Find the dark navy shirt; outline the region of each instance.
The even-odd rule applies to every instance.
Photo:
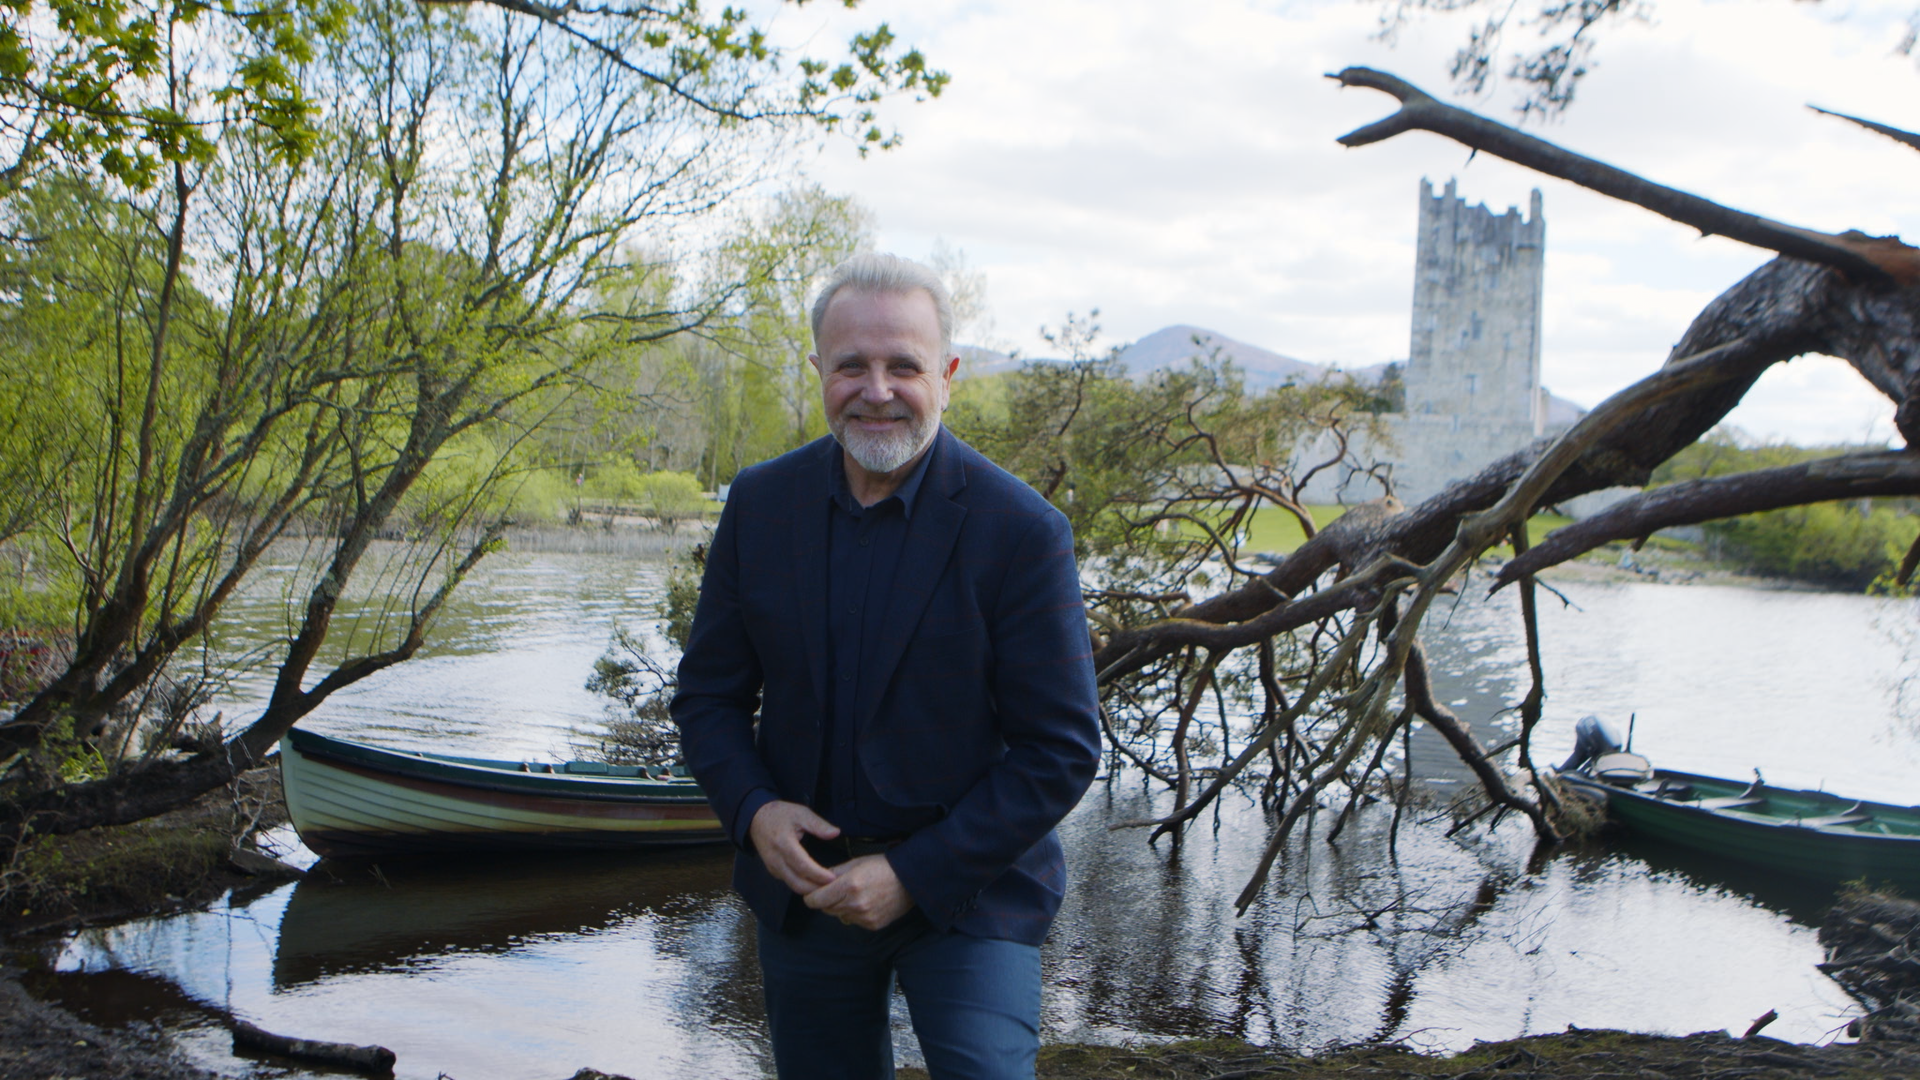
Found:
[[[812,808],[851,837],[883,837],[889,833],[884,810],[856,754],[858,728],[857,703],[868,688],[862,681],[878,678],[876,654],[895,573],[904,557],[907,529],[921,482],[938,447],[937,441],[893,494],[870,507],[862,507],[850,490],[842,456],[835,455],[829,468],[829,516],[826,630],[828,685],[825,689],[827,724],[823,733],[820,775]]]
[[[841,453],[832,455],[825,498],[829,503],[827,610],[819,615],[826,623],[828,679],[822,690],[827,720],[822,736],[820,768],[811,808],[851,837],[892,838],[893,829],[884,824],[884,811],[857,757],[857,706],[863,678],[878,678],[871,671],[894,575],[905,555],[906,532],[922,481],[941,444],[937,438],[895,493],[871,507],[862,507],[851,493]],[[779,797],[770,789],[756,789],[744,798],[734,825],[736,845],[748,846],[752,819],[761,807]]]

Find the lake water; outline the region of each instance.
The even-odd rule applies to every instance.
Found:
[[[1101,781],[1063,827],[1074,883],[1046,950],[1045,1038],[1099,1041],[1228,1035],[1301,1049],[1380,1038],[1440,1049],[1578,1025],[1673,1033],[1744,1026],[1771,1008],[1781,1013],[1768,1034],[1805,1041],[1832,1039],[1858,1007],[1812,966],[1822,957],[1812,929],[1829,892],[1646,845],[1576,847],[1535,862],[1524,823],[1444,838],[1445,822],[1404,824],[1390,856],[1385,807],[1361,814],[1336,847],[1324,842],[1326,815],[1294,843],[1285,868],[1243,918],[1230,907],[1266,840],[1267,819],[1249,800],[1233,796],[1177,846],[1106,825],[1166,809],[1168,796],[1124,773]],[[209,1064],[271,1076],[299,1075],[231,1057],[217,1010],[297,1036],[389,1046],[399,1054],[398,1076],[474,1080],[568,1075],[582,1065],[638,1077],[756,1077],[767,1069],[749,915],[727,890],[728,853],[710,850],[643,855],[325,864],[305,881],[235,898],[213,910],[91,930],[45,945],[35,986],[107,1022],[160,1021]],[[1920,802],[1920,652],[1913,601],[1654,584],[1570,584],[1567,607],[1543,593],[1542,626],[1550,695],[1537,743],[1542,762],[1565,755],[1574,718],[1592,712],[1635,729],[1635,748],[1676,769],[1741,776],[1758,767],[1770,781],[1901,803]],[[484,565],[427,655],[340,694],[305,723],[320,732],[403,747],[498,757],[569,757],[570,733],[597,720],[601,703],[582,686],[614,625],[646,626],[663,578],[662,564],[604,555],[505,554]],[[1510,596],[1437,611],[1429,625],[1441,694],[1488,739],[1499,737],[1524,687],[1524,656]],[[1417,742],[1414,771],[1460,786],[1442,750]],[[236,716],[260,685],[239,680],[227,708]],[[902,1058],[916,1058],[902,1010],[895,1011]]]

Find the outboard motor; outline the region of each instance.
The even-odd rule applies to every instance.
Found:
[[[1621,752],[1621,744],[1617,734],[1597,716],[1588,714],[1576,723],[1576,741],[1572,755],[1558,769],[1562,772],[1576,771],[1593,762],[1602,755]]]

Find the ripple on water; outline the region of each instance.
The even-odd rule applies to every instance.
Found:
[[[1459,842],[1410,823],[1389,858],[1383,807],[1361,813],[1337,849],[1324,843],[1324,814],[1243,918],[1231,906],[1264,847],[1269,821],[1251,800],[1233,795],[1177,847],[1107,825],[1167,809],[1167,796],[1123,778],[1101,783],[1063,827],[1074,885],[1045,953],[1047,1038],[1104,1040],[1228,1035],[1300,1047],[1387,1037],[1443,1049],[1579,1024],[1676,1033],[1744,1026],[1769,1008],[1782,1014],[1768,1034],[1807,1041],[1828,1037],[1856,1007],[1812,966],[1821,956],[1811,928],[1825,893],[1640,843],[1564,852],[1529,870],[1530,839],[1518,822]],[[272,1030],[395,1048],[402,1078],[558,1076],[583,1065],[643,1077],[755,1076],[766,1067],[751,920],[727,889],[727,852],[639,855],[327,866],[311,879],[226,908],[82,932],[58,946],[56,992],[84,1002],[99,973],[142,973],[175,990],[173,1021],[208,1061],[227,1053],[204,1008],[222,1007]],[[1920,737],[1899,704],[1918,664],[1912,601],[1628,583],[1569,587],[1575,608],[1541,597],[1549,693],[1538,758],[1564,755],[1574,719],[1591,711],[1621,723],[1635,712],[1636,747],[1671,767],[1737,776],[1758,765],[1773,782],[1828,786],[1891,802],[1920,802]],[[609,556],[528,554],[488,562],[428,656],[339,694],[308,721],[317,731],[410,747],[506,757],[563,755],[568,730],[597,720],[601,705],[582,685],[614,626],[649,623],[663,568]],[[1487,738],[1512,725],[1502,713],[1525,693],[1524,651],[1509,595],[1450,606],[1430,636],[1442,694]],[[237,716],[264,688],[241,680],[226,707]],[[904,1061],[917,1057],[898,1008],[895,1033]],[[264,602],[249,612],[254,628],[273,625]]]

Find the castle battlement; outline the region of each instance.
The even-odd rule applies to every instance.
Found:
[[[1550,399],[1541,377],[1545,226],[1541,191],[1533,190],[1526,215],[1512,207],[1497,215],[1484,205],[1468,205],[1450,179],[1440,194],[1425,178],[1421,179],[1410,346],[1403,372],[1406,411],[1386,417],[1392,444],[1370,446],[1361,451],[1391,463],[1396,493],[1410,505],[1565,426],[1550,422]],[[1373,497],[1341,487],[1335,494],[1344,499]]]

